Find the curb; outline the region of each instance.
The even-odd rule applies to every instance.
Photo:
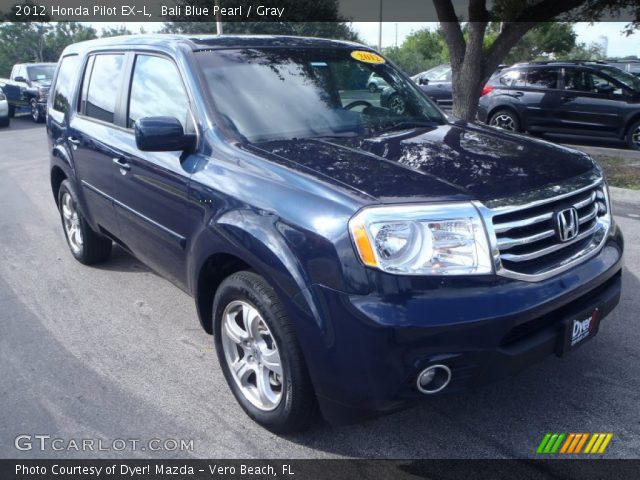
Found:
[[[628,204],[640,207],[640,190],[635,190],[610,186],[609,189],[611,194],[612,200],[616,202]]]

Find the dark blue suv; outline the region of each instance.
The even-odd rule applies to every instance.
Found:
[[[202,327],[213,335],[221,368],[238,402],[253,419],[275,432],[299,430],[308,425],[318,408],[330,421],[352,421],[364,415],[394,410],[421,398],[454,392],[513,373],[551,354],[563,355],[596,335],[601,321],[619,302],[624,239],[612,218],[607,186],[600,167],[584,153],[481,126],[447,119],[411,80],[373,51],[358,44],[310,38],[231,36],[188,37],[155,35],[104,39],[69,46],[61,56],[48,105],[47,126],[51,156],[51,185],[71,254],[85,265],[107,260],[114,241],[194,297]],[[374,72],[403,96],[406,107],[401,114],[364,99],[359,85]]]

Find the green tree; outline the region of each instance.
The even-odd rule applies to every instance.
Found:
[[[124,24],[123,24],[115,28],[111,27],[101,29],[101,37],[112,37],[126,35],[131,35],[132,31],[127,28]]]
[[[339,0],[279,0],[276,5],[286,8],[287,22],[267,18],[263,21],[248,22],[244,21],[223,22],[223,33],[242,33],[295,35],[341,39],[355,41],[361,41],[346,19],[338,13]],[[186,21],[188,17],[176,16],[164,25],[163,32],[170,33],[216,33],[216,26],[212,17],[211,22],[198,22]],[[179,3],[211,8],[214,3],[210,0],[183,0]],[[224,8],[231,8],[242,5],[246,8],[247,4],[246,0],[224,0]]]
[[[522,39],[512,48],[506,56],[503,62],[509,64],[520,62],[536,60],[543,60],[551,58],[563,58],[571,53],[577,46],[576,42],[577,34],[575,33],[571,24],[567,22],[546,22],[539,25],[524,35]]]
[[[420,29],[407,36],[400,47],[392,47],[383,49],[383,53],[394,63],[409,75],[418,73],[437,65],[448,61],[448,51],[446,45],[440,31],[432,31],[428,29]]]

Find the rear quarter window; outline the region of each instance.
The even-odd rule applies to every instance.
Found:
[[[554,89],[558,88],[558,79],[559,69],[553,68],[532,68],[528,70],[526,77],[526,86],[531,88],[542,89]]]
[[[72,103],[71,97],[76,80],[79,58],[76,54],[62,57],[52,95],[53,101],[52,106],[53,110],[63,113],[67,113]]]
[[[498,85],[506,88],[509,87],[514,87],[516,88],[525,86],[525,75],[524,71],[520,70],[510,70],[498,76],[497,83]]]

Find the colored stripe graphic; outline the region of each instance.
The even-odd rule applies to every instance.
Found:
[[[596,454],[603,454],[612,438],[612,433],[597,433],[593,434],[592,438],[586,448],[584,453]]]
[[[541,455],[544,451],[545,447],[549,440],[551,436],[551,433],[547,433],[543,438],[537,449],[537,453]]]
[[[567,434],[561,433],[547,433],[543,438],[537,449],[537,453],[542,454],[552,454],[556,453],[563,441]]]
[[[574,454],[575,453],[580,453],[589,435],[588,433],[583,433],[581,439],[576,447]]]
[[[564,454],[600,454],[604,453],[614,435],[611,433],[569,433],[569,434],[549,432],[545,434],[537,449],[537,454],[553,454],[557,453]]]

